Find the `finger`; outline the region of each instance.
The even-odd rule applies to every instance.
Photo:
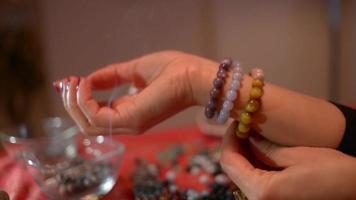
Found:
[[[75,104],[76,100],[76,94],[77,90],[76,88],[78,84],[78,78],[76,77],[71,76],[63,80],[62,99],[64,106],[65,109],[70,116],[76,123],[79,128],[83,132],[89,133],[88,126],[88,122],[87,122],[85,117],[78,108]]]
[[[302,162],[308,161],[313,158],[310,152],[311,147],[289,147],[283,146],[273,143],[266,139],[261,136],[254,135],[248,139],[252,145],[252,149],[254,153],[258,158],[258,159],[262,161],[266,164],[272,167],[284,168],[298,164]]]
[[[188,106],[188,100],[185,99],[187,90],[185,85],[179,84],[172,84],[171,81],[176,81],[182,84],[182,80],[164,80],[160,79],[150,84],[150,86],[146,88],[136,95],[128,96],[119,100],[120,101],[115,102],[115,107],[112,108],[107,106],[100,107],[97,101],[92,97],[90,85],[84,78],[79,86],[78,99],[78,104],[86,117],[93,126],[104,127],[112,126],[114,128],[127,128],[137,133],[141,132]]]
[[[82,112],[77,104],[77,89],[79,84],[79,80],[81,80],[77,77],[70,77],[65,90],[65,100],[67,105],[66,107],[67,111],[69,114],[79,127],[81,131],[88,133],[89,133],[89,128],[90,126],[86,118]]]
[[[163,52],[158,52],[150,54],[125,62],[118,63],[107,66],[94,72],[88,76],[88,79],[91,83],[93,89],[108,89],[118,85],[130,82],[134,84],[135,87],[139,88],[143,88],[153,81],[162,71],[162,67],[163,68],[178,58],[185,55],[179,52],[171,51],[167,51]]]
[[[121,84],[127,83],[131,81],[132,79],[134,69],[135,65],[133,64],[136,62],[126,62],[128,63],[117,64],[113,64],[106,67],[100,69],[94,72],[88,76],[88,80],[89,80],[93,89],[103,90],[104,89],[109,89]]]
[[[221,163],[222,167],[227,174],[232,180],[249,198],[254,199],[253,197],[259,196],[258,192],[262,191],[262,187],[268,180],[273,174],[273,172],[269,172],[254,167],[242,154],[243,150],[242,141],[234,134],[237,124],[235,120],[228,129],[224,137],[223,141],[223,145],[221,159]]]

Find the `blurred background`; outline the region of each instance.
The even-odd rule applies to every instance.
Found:
[[[1,0],[0,8],[0,128],[6,127],[23,122],[34,123],[42,118],[50,116],[67,116],[62,106],[59,95],[51,88],[52,81],[71,75],[86,75],[104,65],[133,58],[149,52],[172,49],[193,53],[219,61],[225,57],[231,57],[242,62],[247,70],[256,66],[262,67],[266,72],[268,81],[303,93],[347,104],[356,102],[356,83],[353,79],[356,74],[356,1],[346,0],[272,0],[268,1],[254,0],[247,1],[239,0],[150,0],[108,0],[100,1],[79,0],[73,1],[67,0],[55,1],[35,0],[31,1],[19,0]],[[180,126],[194,124],[197,108],[191,108],[181,113],[164,123],[160,127]]]

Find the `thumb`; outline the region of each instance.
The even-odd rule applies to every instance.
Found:
[[[277,144],[270,141],[258,135],[255,135],[251,137],[250,136],[249,141],[253,152],[259,160],[272,167],[281,168],[285,168],[305,161],[310,160],[310,150],[309,152],[310,147],[288,147]]]
[[[246,141],[240,139],[236,136],[235,131],[237,126],[237,122],[233,121],[229,128],[224,136],[221,155],[220,163],[224,171],[230,178],[244,193],[248,198],[252,199],[256,199],[257,191],[260,191],[268,181],[273,176],[273,172],[269,172],[258,168],[255,168],[244,155],[248,147],[245,144]]]

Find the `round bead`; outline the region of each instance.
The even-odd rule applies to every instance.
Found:
[[[233,69],[233,73],[241,73],[242,74],[243,73],[243,69],[239,66],[238,66],[234,68]]]
[[[228,58],[226,59],[224,59],[221,63],[221,64],[225,64],[229,66],[232,65],[232,60]]]
[[[219,124],[224,124],[227,120],[227,119],[230,117],[225,114],[222,114],[220,113],[217,119],[216,119]]]
[[[238,129],[236,129],[235,133],[237,136],[238,137],[242,139],[246,139],[248,136],[248,132],[244,133],[238,131]]]
[[[254,76],[252,77],[255,79],[259,79],[263,81],[264,79],[264,75],[260,73],[258,73]]]
[[[240,73],[233,73],[233,75],[232,79],[235,80],[240,80],[242,76],[242,74]]]
[[[243,112],[240,117],[240,122],[242,122],[244,124],[250,124],[252,122],[252,118],[251,114],[247,112]]]
[[[257,87],[262,88],[264,85],[263,81],[259,79],[253,79],[252,82],[252,87]]]
[[[257,87],[253,87],[250,92],[250,97],[253,99],[257,99],[261,97],[262,97],[263,93],[263,90],[261,88]]]
[[[249,132],[250,128],[249,125],[243,124],[244,123],[239,123],[238,126],[238,132],[242,133],[246,133]]]
[[[237,92],[234,90],[230,90],[228,91],[226,96],[229,101],[234,101],[237,97]]]
[[[252,113],[256,112],[259,108],[259,102],[255,100],[249,100],[249,101],[245,107],[245,110],[248,112]]]
[[[231,85],[231,89],[236,90],[240,88],[240,81],[236,80],[232,80]]]
[[[214,99],[210,99],[208,102],[207,107],[212,109],[216,109],[217,105],[217,103]]]
[[[225,101],[223,104],[223,109],[230,111],[233,107],[233,103],[230,101]]]
[[[207,107],[206,109],[205,107],[205,116],[208,118],[212,118],[214,116],[215,110],[216,109],[212,109]]]
[[[215,88],[213,88],[210,92],[210,94],[211,98],[216,99],[220,96],[221,92],[219,89]]]
[[[258,68],[255,68],[251,70],[251,76],[253,77],[257,75],[257,74],[264,75],[264,74],[263,70]]]
[[[229,65],[225,63],[221,63],[219,67],[219,70],[225,70],[226,71],[229,67],[231,65]]]
[[[213,83],[214,87],[217,88],[222,88],[222,87],[224,84],[224,80],[220,78],[216,78]]]
[[[223,79],[224,79],[228,76],[227,75],[226,71],[225,71],[221,69],[220,69],[217,74],[217,77]]]

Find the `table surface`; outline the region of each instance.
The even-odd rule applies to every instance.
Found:
[[[103,200],[120,199],[133,199],[132,190],[132,182],[130,177],[134,169],[134,162],[136,158],[144,158],[150,162],[157,162],[157,154],[173,145],[187,145],[191,147],[197,144],[202,144],[205,146],[216,146],[220,143],[220,139],[203,134],[197,127],[190,127],[186,128],[179,128],[144,134],[137,136],[132,136],[124,135],[111,137],[116,141],[119,141],[125,144],[126,148],[120,173],[118,177],[118,181],[112,190],[102,198]],[[20,200],[29,199],[44,200],[48,199],[40,190],[39,186],[34,181],[31,176],[22,165],[18,164],[15,160],[8,156],[4,152],[0,152],[0,190],[5,190],[10,196],[11,200]],[[183,173],[177,176],[177,184],[185,185],[187,187],[193,187],[197,185],[196,180],[192,179],[187,173]]]

